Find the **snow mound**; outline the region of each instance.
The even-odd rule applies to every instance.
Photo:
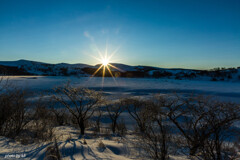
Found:
[[[87,159],[104,159],[129,160],[127,151],[124,146],[124,144],[118,141],[114,140],[107,140],[100,138],[92,138],[89,136],[85,140],[88,144],[84,144],[84,139],[79,137],[79,132],[75,128],[67,126],[59,126],[61,127],[56,127],[54,132],[57,139],[57,143],[63,160],[76,159],[76,160]],[[53,145],[53,142],[47,142],[36,144],[37,143],[27,145],[23,145],[18,143],[13,140],[4,137],[0,137],[0,145],[5,147],[1,147],[0,154],[0,159],[4,159],[7,156],[21,156],[18,158],[35,160],[44,159],[46,151],[49,146]],[[99,149],[99,144],[100,140],[107,148]]]

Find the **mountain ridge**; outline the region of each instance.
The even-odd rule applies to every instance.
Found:
[[[113,75],[116,77],[141,78],[146,78],[144,77],[153,78],[163,78],[186,79],[203,79],[215,81],[222,80],[240,80],[240,67],[236,68],[221,68],[223,69],[218,68],[210,70],[185,69],[181,68],[162,68],[151,66],[143,66],[139,65],[137,66],[133,66],[125,64],[117,63],[111,63],[109,67],[112,73],[107,73],[110,71],[106,71],[105,76],[109,77]],[[90,76],[95,73],[97,69],[101,66],[101,64],[93,65],[84,64],[80,63],[73,64],[65,63],[60,63],[54,64],[42,62],[21,59],[16,61],[0,61],[0,74],[5,75],[34,75],[57,76],[69,76],[73,75],[82,76]],[[100,71],[94,76],[102,76],[102,68]],[[116,67],[110,67],[114,65]]]

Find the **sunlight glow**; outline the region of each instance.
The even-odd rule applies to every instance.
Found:
[[[108,59],[102,59],[102,65],[107,66],[109,63]]]
[[[99,58],[92,56],[94,58],[100,62],[101,64],[98,68],[92,75],[91,77],[94,77],[102,68],[102,88],[104,83],[104,78],[106,74],[106,72],[108,72],[115,82],[117,85],[117,83],[113,74],[113,71],[111,71],[111,68],[113,68],[121,72],[122,72],[124,71],[115,66],[111,64],[110,64],[112,56],[117,52],[119,48],[117,48],[113,53],[112,52],[110,56],[108,56],[108,49],[106,44],[105,55],[104,57],[103,55],[97,47],[97,49],[98,53],[100,57],[101,58]]]

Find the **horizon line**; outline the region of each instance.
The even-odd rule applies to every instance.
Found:
[[[236,69],[240,68],[240,65],[236,67],[215,67],[209,68],[211,67],[207,68],[194,68],[178,67],[164,67],[153,65],[140,65],[142,64],[135,65],[131,65],[123,63],[113,62],[115,63],[109,63],[112,64],[119,64],[126,65],[134,67],[142,66],[149,67],[155,67],[161,69],[159,68],[166,69],[180,69],[197,70],[210,70],[218,68],[222,69],[222,68],[226,69],[231,68],[238,68]],[[29,61],[43,63],[56,65],[57,64],[67,64],[71,65],[78,64],[82,64],[86,65],[93,66],[101,65],[101,63],[98,63],[94,65],[95,64],[80,63],[82,62],[78,63],[74,63],[62,62],[54,62],[56,63],[50,62],[33,60],[25,59],[19,59],[15,60],[0,60],[0,62],[8,62],[25,61]]]

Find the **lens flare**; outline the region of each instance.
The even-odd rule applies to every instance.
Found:
[[[102,65],[107,66],[109,63],[108,59],[102,59]]]
[[[97,49],[98,51],[98,55],[99,53],[100,58],[99,58],[92,56],[94,58],[100,62],[101,64],[97,69],[92,75],[91,77],[94,77],[102,68],[102,88],[104,83],[104,78],[106,74],[106,70],[109,73],[115,82],[117,85],[117,83],[113,74],[111,70],[111,68],[115,68],[113,69],[117,70],[121,72],[125,72],[112,64],[109,62],[112,62],[111,59],[113,55],[117,52],[119,48],[114,51],[114,52],[109,55],[111,56],[108,56],[108,50],[106,46],[105,52],[105,56],[104,57],[102,53],[101,53],[99,49]]]

